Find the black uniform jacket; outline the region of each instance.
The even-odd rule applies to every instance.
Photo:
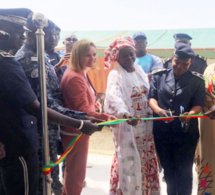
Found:
[[[37,121],[35,117],[27,113],[22,107],[36,100],[36,96],[31,88],[21,65],[11,57],[4,57],[0,55],[0,112],[0,141],[4,144],[6,152],[6,157],[0,160],[0,165],[8,158],[15,157],[39,151],[38,150],[38,140]]]
[[[193,106],[203,106],[205,97],[205,92],[204,79],[199,73],[188,71],[183,74],[178,80],[175,79],[174,74],[172,69],[164,69],[153,74],[151,85],[150,87],[149,98],[153,98],[157,100],[158,104],[162,109],[174,111],[174,115],[180,115],[180,106],[184,106],[184,112],[189,112]],[[177,118],[170,123],[166,123],[163,121],[154,121],[154,125],[153,130],[154,135],[162,139],[168,134],[170,139],[180,134],[182,134],[186,131],[192,133],[192,132],[198,136],[198,124],[197,119],[192,119],[189,123],[189,128],[185,130],[182,126],[181,121]],[[154,114],[155,117],[159,115]]]

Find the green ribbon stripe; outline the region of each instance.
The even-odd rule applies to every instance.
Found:
[[[141,118],[134,118],[124,119],[120,119],[115,121],[111,121],[103,122],[96,125],[111,125],[118,124],[125,121],[130,120],[134,120],[132,119],[137,120],[152,120],[161,119],[165,120],[167,118],[171,118],[186,117],[190,117],[194,116],[192,117],[204,116],[204,114],[195,114],[191,115],[185,115],[175,116],[161,117],[157,117]]]

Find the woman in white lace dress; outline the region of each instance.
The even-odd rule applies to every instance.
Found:
[[[118,194],[122,195],[154,195],[160,194],[160,190],[158,172],[157,159],[156,159],[154,142],[152,132],[152,121],[130,120],[127,122],[123,122],[113,127],[112,126],[113,135],[113,139],[115,147],[115,155],[111,169],[110,190],[110,195]],[[135,117],[140,118],[152,116],[152,111],[148,106],[147,96],[149,91],[149,84],[147,76],[140,66],[134,63],[136,57],[133,39],[123,36],[115,40],[105,51],[105,66],[108,67],[111,62],[115,61],[119,62],[109,74],[104,108],[106,112],[113,115],[118,118],[128,118]]]

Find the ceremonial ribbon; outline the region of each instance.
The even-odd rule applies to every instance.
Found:
[[[73,148],[74,146],[80,139],[84,134],[82,133],[80,134],[74,138],[68,146],[65,152],[62,154],[60,158],[53,163],[51,163],[48,165],[43,165],[42,167],[42,171],[44,175],[46,175],[50,173],[51,173],[52,170],[54,166],[56,166],[62,162]]]
[[[188,119],[188,117],[191,118],[210,118],[206,116],[205,117],[203,113],[199,114],[187,115],[182,115],[176,116],[176,115],[165,117],[157,117],[141,118],[133,118],[123,119],[119,119],[108,121],[103,122],[96,124],[99,125],[114,125],[120,123],[124,121],[131,120],[173,120],[175,118],[187,117]]]
[[[185,117],[194,118],[210,118],[206,116],[203,115],[205,114],[194,114],[192,115],[184,115],[174,116],[176,115],[165,117],[158,117],[140,118],[133,118],[123,119],[119,119],[108,121],[103,122],[96,124],[99,125],[113,125],[118,124],[125,121],[130,120],[172,120],[175,118]],[[50,174],[54,166],[56,166],[62,162],[73,148],[80,138],[85,134],[81,133],[71,141],[71,142],[68,146],[66,150],[61,156],[60,158],[53,163],[51,163],[48,165],[44,165],[42,166],[42,170],[44,175]]]

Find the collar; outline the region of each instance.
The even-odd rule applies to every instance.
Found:
[[[169,87],[173,90],[177,90],[184,87],[189,81],[189,80],[191,77],[190,71],[188,70],[179,78],[177,83],[175,83],[175,79],[173,71],[173,69],[170,69],[166,78],[166,82]]]

